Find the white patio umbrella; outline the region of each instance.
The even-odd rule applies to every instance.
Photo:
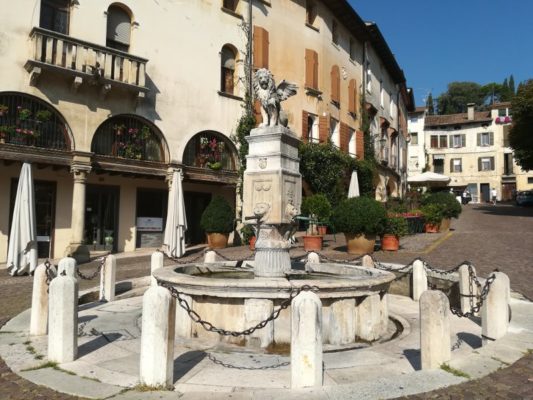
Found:
[[[11,230],[9,236],[7,266],[8,271],[12,276],[19,275],[28,272],[33,272],[37,265],[36,217],[34,189],[31,164],[25,162],[22,167],[19,179],[13,214]]]
[[[434,185],[439,186],[446,185],[450,181],[450,177],[446,176],[447,175],[440,174],[433,172],[428,171],[408,178],[408,183],[414,186],[418,185],[419,186],[430,186]]]
[[[360,195],[357,170],[356,172],[355,169],[352,173],[348,192],[348,198],[357,197],[361,196]]]
[[[187,229],[187,224],[185,210],[185,206],[182,185],[182,175],[181,171],[174,171],[172,181],[172,185],[169,192],[168,207],[163,246],[164,252],[170,257],[181,257],[185,251],[185,233]]]

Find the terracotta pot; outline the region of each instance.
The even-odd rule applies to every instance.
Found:
[[[391,251],[396,251],[399,249],[400,241],[399,237],[397,235],[389,234],[384,234],[381,238],[381,248],[382,250]]]
[[[439,224],[431,224],[427,223],[424,225],[424,229],[426,233],[438,233],[439,229]]]
[[[450,228],[450,222],[451,222],[450,218],[444,218],[441,222],[441,223],[439,227],[439,232],[447,232]]]
[[[227,247],[228,237],[229,237],[229,233],[207,233],[207,237],[208,247],[212,249],[222,249]]]
[[[322,236],[326,235],[327,231],[327,226],[317,226],[318,234]]]
[[[251,251],[254,251],[255,250],[256,236],[252,236],[250,239],[249,243],[249,247]]]
[[[376,235],[364,234],[358,234],[360,235],[345,233],[346,242],[347,246],[347,250],[349,254],[355,254],[360,255],[373,253],[375,244]]]
[[[307,236],[303,236],[304,246],[305,251],[321,251],[322,249],[323,236],[312,235],[305,235]]]

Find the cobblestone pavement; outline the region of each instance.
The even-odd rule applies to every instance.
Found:
[[[509,205],[468,205],[459,219],[452,222],[452,230],[447,234],[422,234],[402,239],[402,249],[397,252],[376,252],[375,257],[381,261],[405,263],[420,256],[435,268],[448,269],[468,259],[475,265],[479,275],[486,276],[496,268],[508,274],[513,289],[533,300],[533,208],[521,208]],[[466,399],[470,400],[493,399],[533,399],[533,352],[511,366],[481,379],[419,395],[409,396],[401,399]],[[0,273],[0,289],[2,303],[0,307],[0,326],[12,317],[30,306],[31,277],[9,277],[3,269]],[[0,399],[66,399],[77,399],[28,382],[11,372],[0,358]],[[145,276],[149,274],[149,255],[131,257],[118,255],[117,280]],[[323,253],[327,257],[338,259],[349,259],[354,257],[346,254],[342,235],[328,235]],[[245,247],[223,249],[219,254],[232,259],[247,259],[252,253]],[[97,267],[97,261],[80,266],[87,275]],[[201,249],[196,249],[181,260],[195,260],[201,255]],[[291,249],[291,258],[306,256],[303,248]],[[99,282],[81,280],[80,289],[96,286]],[[165,264],[171,264],[172,260],[166,260]]]

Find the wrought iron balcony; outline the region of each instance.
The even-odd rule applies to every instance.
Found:
[[[144,97],[144,93],[149,90],[145,84],[146,74],[145,70],[148,60],[125,52],[91,43],[56,32],[37,27],[34,27],[30,35],[33,46],[33,55],[26,63],[25,67],[31,75],[31,84],[36,85],[42,72],[47,70],[72,76],[72,88],[75,92],[78,87],[84,83],[100,86],[100,92],[103,97],[114,88],[120,88],[131,92],[140,97]]]

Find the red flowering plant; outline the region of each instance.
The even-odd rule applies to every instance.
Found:
[[[128,128],[124,125],[116,125],[114,126],[116,138],[115,144],[116,154],[121,157],[140,160],[143,156],[144,145],[146,140],[150,137],[151,133],[150,127],[144,126],[140,129],[136,128]]]
[[[217,170],[221,169],[223,165],[222,163],[224,155],[225,143],[221,140],[214,137],[210,139],[206,137],[200,137],[200,148],[199,157],[202,163],[203,164],[207,165],[210,169]]]

